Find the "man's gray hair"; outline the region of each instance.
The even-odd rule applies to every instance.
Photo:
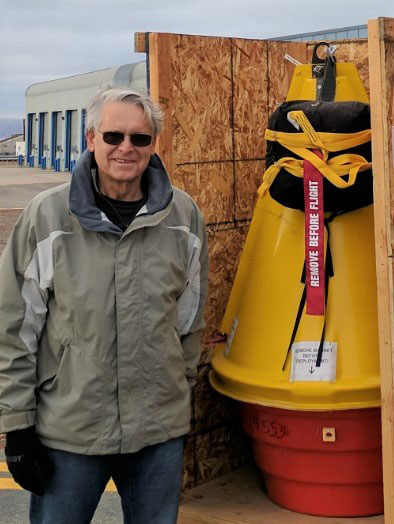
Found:
[[[93,132],[99,128],[101,119],[101,113],[103,105],[107,103],[114,102],[130,103],[141,107],[146,117],[150,124],[152,134],[155,138],[160,132],[163,124],[163,114],[161,110],[148,96],[143,94],[128,87],[113,87],[98,91],[87,107],[86,118],[86,131]]]

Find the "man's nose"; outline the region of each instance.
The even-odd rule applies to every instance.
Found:
[[[126,134],[125,133],[124,138],[120,145],[117,147],[123,151],[133,150],[136,147],[132,144],[131,140],[130,135]]]

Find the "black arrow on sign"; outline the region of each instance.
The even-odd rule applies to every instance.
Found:
[[[312,364],[310,370],[308,370],[311,374],[314,373],[315,370],[313,370]]]

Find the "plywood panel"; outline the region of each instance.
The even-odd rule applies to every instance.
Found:
[[[337,61],[348,61],[354,63],[357,68],[358,72],[369,96],[369,76],[368,53],[368,40],[360,40],[346,43],[344,42],[338,44],[338,48],[335,54]]]
[[[285,101],[292,76],[295,66],[284,58],[286,53],[303,64],[307,63],[307,47],[306,43],[300,42],[290,42],[270,41],[268,44],[268,105],[270,115],[278,105]]]
[[[265,161],[243,161],[241,162],[236,162],[235,167],[235,219],[240,220],[251,219],[253,214],[257,198],[257,190],[261,184],[265,166]]]
[[[216,163],[208,163],[188,164],[179,166],[174,169],[172,180],[175,186],[185,191],[195,199],[204,216],[206,224],[213,224],[232,221],[234,217],[234,185],[233,162],[218,162]]]
[[[183,463],[182,488],[183,491],[190,489],[195,486],[195,439],[194,435],[188,435],[185,440],[184,448]]]
[[[343,40],[336,42],[337,48],[335,55],[338,62],[350,62],[355,64],[359,73],[361,79],[369,95],[369,76],[368,53],[368,40],[364,39],[358,39],[356,40]],[[314,44],[310,43],[308,45],[308,62],[311,62]]]
[[[267,41],[257,40],[233,39],[233,73],[234,95],[234,159],[262,159],[265,155],[265,147],[264,132],[267,125],[268,104],[267,95]]]
[[[195,418],[193,426],[193,432],[198,433],[203,432],[227,425],[240,425],[238,406],[236,402],[216,392],[209,383],[209,373],[211,369],[210,365],[204,365],[199,367],[197,384],[194,390],[194,406]]]
[[[243,466],[249,460],[250,454],[250,443],[246,435],[243,431],[240,425],[230,425],[201,434],[196,435],[196,462],[197,470],[196,483],[199,484],[228,473],[228,472]]]
[[[206,306],[205,317],[207,326],[205,332],[202,358],[202,362],[208,362],[210,361],[214,344],[210,342],[220,327],[231,289],[238,263],[245,240],[248,228],[247,224],[243,226],[219,231],[209,231],[208,236],[210,259],[209,292]]]
[[[231,40],[227,38],[203,37],[179,35],[172,35],[170,48],[172,71],[173,107],[172,118],[174,147],[173,151],[174,163],[179,164],[207,161],[232,160],[232,124],[231,120],[232,104],[231,63]]]

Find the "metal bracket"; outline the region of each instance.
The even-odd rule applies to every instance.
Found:
[[[336,429],[334,428],[324,427],[322,432],[322,436],[323,442],[335,442],[336,440]]]

